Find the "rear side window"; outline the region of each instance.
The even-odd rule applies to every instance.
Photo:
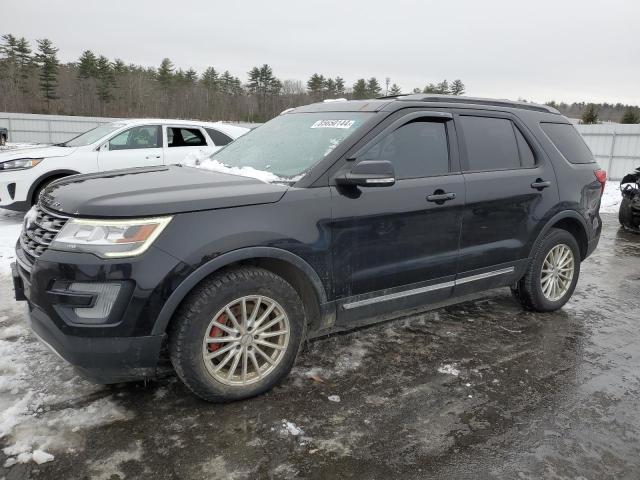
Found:
[[[217,130],[210,128],[205,128],[206,131],[215,145],[218,146],[223,146],[233,141],[233,139],[227,135]]]
[[[541,127],[547,136],[568,162],[576,164],[595,163],[595,159],[591,151],[573,125],[569,124],[553,123],[541,123]]]
[[[489,117],[461,116],[460,121],[463,131],[467,154],[468,164],[468,170],[479,171],[520,168],[521,164],[514,128],[511,121],[506,119]]]
[[[203,133],[199,129],[193,128],[189,128],[167,127],[168,147],[207,146]]]
[[[364,153],[358,160],[385,160],[391,162],[394,166],[395,173],[397,180],[444,175],[449,173],[449,155],[446,130],[446,125],[442,122],[416,120],[402,126],[385,136]]]

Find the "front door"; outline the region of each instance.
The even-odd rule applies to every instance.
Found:
[[[554,170],[533,138],[515,117],[506,114],[485,112],[481,113],[461,113],[456,117],[457,129],[461,143],[461,155],[467,193],[466,204],[463,216],[460,251],[460,271],[455,294],[465,294],[477,290],[510,283],[526,264],[530,241],[536,234],[541,222],[558,202],[558,190]]]
[[[412,113],[395,121],[362,149],[356,159],[347,163],[345,169],[363,160],[388,160],[394,165],[396,182],[392,187],[332,187],[332,245],[335,294],[338,299],[338,321],[347,322],[396,309],[407,308],[424,302],[447,299],[451,294],[457,269],[460,224],[465,195],[464,180],[459,171],[454,129],[451,118]]]
[[[100,171],[105,171],[125,168],[163,165],[162,130],[159,125],[144,125],[130,128],[117,134],[99,149],[98,156],[98,166]]]

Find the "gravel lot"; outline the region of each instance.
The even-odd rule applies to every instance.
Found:
[[[491,291],[484,299],[426,313],[416,313],[395,321],[309,343],[293,372],[281,386],[262,397],[226,405],[209,405],[191,396],[174,376],[156,382],[100,387],[86,382],[32,337],[24,325],[21,305],[12,301],[10,280],[4,271],[0,275],[0,420],[0,479],[46,478],[153,479],[224,478],[346,478],[531,479],[535,478],[638,479],[640,470],[640,237],[619,230],[615,214],[604,214],[605,226],[598,251],[585,262],[575,296],[562,311],[551,314],[524,313],[505,290]],[[33,461],[35,451],[44,450],[56,458],[40,465]]]

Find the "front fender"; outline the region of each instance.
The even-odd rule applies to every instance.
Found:
[[[320,304],[326,304],[327,296],[323,285],[317,273],[305,260],[290,252],[282,249],[271,247],[249,247],[236,250],[220,255],[197,268],[174,290],[164,305],[154,325],[152,335],[159,335],[164,333],[176,309],[192,289],[206,277],[226,266],[240,261],[258,258],[272,258],[285,261],[296,267],[303,272],[312,283]]]

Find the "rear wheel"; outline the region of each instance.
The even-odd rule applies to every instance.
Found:
[[[284,378],[292,367],[300,347],[304,332],[305,321],[302,303],[295,289],[280,277],[264,269],[249,267],[240,267],[212,277],[206,281],[191,294],[179,311],[170,331],[169,346],[172,363],[178,375],[195,394],[208,401],[223,402],[251,397],[269,390]]]
[[[553,311],[559,309],[569,300],[572,295],[578,280],[580,268],[580,252],[576,239],[567,231],[560,229],[551,229],[537,247],[524,276],[512,290],[513,295],[526,308],[536,311]]]

